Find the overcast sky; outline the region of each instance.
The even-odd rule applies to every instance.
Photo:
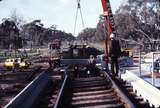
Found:
[[[43,24],[46,26],[44,27],[50,27],[51,25],[56,24],[57,25],[57,29],[59,29],[69,33],[73,33],[74,27],[75,18],[76,10],[77,7],[76,2],[78,0],[2,0],[4,1],[0,2],[0,20],[3,18],[9,17],[13,11],[14,10],[16,10],[17,14],[21,15],[27,22],[31,21],[35,19],[41,19]],[[83,17],[84,17],[85,27],[96,27],[99,17],[100,14],[102,14],[102,11],[101,0],[81,0],[81,5]],[[113,11],[115,11],[123,1],[124,0],[110,0]],[[82,30],[83,29],[80,18],[80,14],[77,21],[77,25],[76,34]]]

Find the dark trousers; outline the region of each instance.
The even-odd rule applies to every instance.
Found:
[[[117,76],[119,71],[118,62],[118,58],[116,57],[112,58],[111,59],[111,69],[112,75],[116,76],[115,75]]]
[[[87,72],[87,76],[96,76],[96,67],[94,65],[90,64],[89,64],[87,68],[88,69],[86,70],[91,72],[88,74],[88,72]]]

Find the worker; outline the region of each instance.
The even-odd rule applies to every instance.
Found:
[[[111,71],[113,76],[118,76],[119,69],[118,64],[118,58],[120,57],[121,53],[121,48],[118,40],[115,39],[115,35],[112,33],[110,36],[109,45],[108,43],[109,47],[108,45],[109,51],[108,50],[111,64]]]
[[[15,59],[14,63],[13,72],[19,72],[19,68],[21,68],[19,66],[18,59]]]
[[[95,59],[93,55],[90,55],[89,64],[88,70],[87,73],[88,74],[91,74],[92,77],[93,76],[95,76],[96,71],[95,73],[96,69],[96,63]],[[91,76],[90,75],[89,75],[87,76]]]
[[[75,65],[74,68],[75,75],[78,79],[79,75],[79,69],[78,65]]]
[[[51,57],[48,62],[50,68],[52,68],[52,62]]]
[[[159,61],[157,59],[155,62],[155,69],[158,74],[159,72],[159,67],[160,69]]]

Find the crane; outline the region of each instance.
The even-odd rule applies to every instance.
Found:
[[[109,35],[112,33],[114,33],[116,37],[117,36],[116,33],[114,20],[111,7],[110,2],[109,0],[101,0],[103,11],[103,15],[105,19],[105,25],[107,29],[107,31],[108,31],[106,35],[107,37],[105,39],[105,60],[107,65],[108,63],[108,46],[107,43],[108,45]]]

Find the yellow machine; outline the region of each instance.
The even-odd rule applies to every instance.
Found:
[[[16,60],[12,59],[6,59],[5,63],[4,61],[4,65],[7,69],[8,68],[12,69],[14,66],[14,61]]]
[[[8,69],[14,69],[16,64],[21,68],[28,68],[30,64],[31,63],[29,63],[26,61],[20,58],[8,58],[10,59],[6,59],[6,61],[4,63],[4,67],[6,67]]]

